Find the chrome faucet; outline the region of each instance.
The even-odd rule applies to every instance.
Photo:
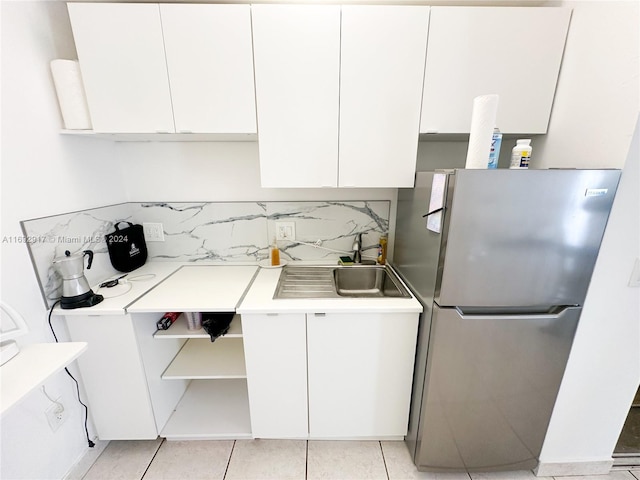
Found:
[[[356,264],[361,264],[362,262],[361,251],[362,253],[362,233],[358,233],[355,239],[353,244],[352,249],[354,252],[353,258],[353,262]]]

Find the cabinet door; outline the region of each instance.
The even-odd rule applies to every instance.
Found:
[[[252,18],[259,150],[262,187],[337,187],[340,30],[340,7],[336,5],[272,5],[252,5]]]
[[[242,315],[243,334],[252,434],[255,438],[306,438],[308,434],[307,407],[306,331],[305,314],[280,314],[276,315],[258,314]]]
[[[89,402],[88,407],[100,440],[119,440],[156,439],[158,434],[156,426],[143,365],[137,343],[131,316],[127,315],[114,315],[112,316],[67,316],[66,321],[70,336],[73,341],[83,341],[88,343],[88,350],[77,360]]]
[[[339,179],[339,186],[378,187],[413,187],[416,163],[427,38],[429,23],[429,6],[342,6],[340,94]]]
[[[400,437],[406,435],[407,429],[418,320],[418,313],[389,313],[345,314],[307,315],[307,328],[309,417],[309,432],[311,437]]]
[[[175,132],[164,51],[159,8],[158,4],[69,3],[68,8],[89,109],[94,130],[100,132],[132,133]]]
[[[250,11],[250,5],[161,4],[160,9],[175,122],[177,132],[194,133],[256,133],[256,121]]]
[[[516,133],[539,134],[546,133],[558,78],[571,11],[565,8],[521,7],[432,7],[431,12],[420,132],[437,133],[469,133],[474,96],[496,93],[500,96],[496,122],[502,133]]]

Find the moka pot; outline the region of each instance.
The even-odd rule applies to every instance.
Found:
[[[60,302],[62,309],[71,309],[83,307],[89,307],[98,304],[103,300],[103,296],[93,292],[84,274],[84,257],[89,256],[86,269],[90,269],[93,259],[93,252],[90,250],[86,250],[72,254],[67,250],[63,256],[54,259],[53,264],[62,277],[62,296]]]

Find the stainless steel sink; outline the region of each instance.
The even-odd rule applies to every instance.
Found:
[[[300,298],[330,298],[349,297],[354,298],[393,297],[410,298],[409,293],[392,270],[382,266],[375,266],[315,267],[285,266],[281,272],[278,284],[273,299]]]
[[[354,268],[347,267],[343,268],[336,268],[334,271],[334,277],[337,294],[341,296],[358,297],[408,297],[410,296],[401,283],[390,270],[384,267],[358,267]]]

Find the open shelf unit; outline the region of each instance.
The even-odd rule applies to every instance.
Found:
[[[161,375],[162,381],[189,381],[185,391],[161,432],[161,436],[171,440],[252,438],[247,387],[241,319],[236,313],[233,318],[227,333],[212,342],[209,335],[202,329],[189,331],[185,315],[180,315],[168,330],[159,330],[154,333],[154,340],[167,341],[184,341],[183,345]]]

